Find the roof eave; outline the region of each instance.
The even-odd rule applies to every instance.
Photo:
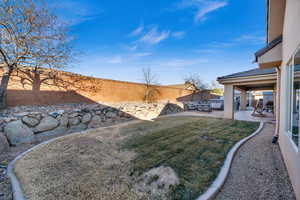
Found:
[[[282,43],[282,35],[281,35],[269,43],[263,48],[259,50],[255,53],[255,62],[259,61],[258,60],[258,57],[261,57],[262,56],[269,51],[275,47],[279,44]]]

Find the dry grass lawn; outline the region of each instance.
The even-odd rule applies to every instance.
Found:
[[[228,151],[236,142],[255,131],[258,127],[258,123],[198,117],[164,117],[153,121],[124,124],[117,127],[96,129],[80,135],[71,135],[42,146],[28,154],[16,163],[15,171],[22,184],[26,197],[30,200],[51,200],[57,199],[64,200],[79,199],[102,200],[120,199],[124,200],[145,199],[193,199],[202,193],[212,182],[218,173]],[[180,183],[176,187],[172,187],[168,196],[160,197],[144,191],[138,191],[135,186],[139,177],[151,169],[160,166],[171,167],[178,176]]]

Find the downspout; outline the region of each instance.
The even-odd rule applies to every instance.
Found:
[[[281,82],[281,71],[279,66],[276,67],[277,77],[277,86],[276,91],[277,89],[276,96],[276,125],[275,134],[273,135],[272,142],[274,144],[276,144],[279,138],[280,120],[280,98]]]

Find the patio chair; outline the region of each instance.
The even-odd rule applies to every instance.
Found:
[[[259,115],[263,115],[264,108],[263,104],[263,100],[261,99],[259,99],[256,104],[253,111],[252,115],[257,115],[258,114]]]

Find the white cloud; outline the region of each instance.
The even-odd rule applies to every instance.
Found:
[[[224,48],[239,45],[245,45],[243,44],[252,45],[256,45],[265,43],[265,38],[266,37],[253,34],[254,35],[249,34],[245,34],[235,38],[234,38],[228,41],[222,42],[212,42],[210,45],[210,47],[217,48]]]
[[[142,24],[138,27],[133,31],[132,31],[130,35],[132,36],[136,36],[141,34],[142,33],[144,29],[144,25]]]
[[[70,25],[76,25],[84,22],[87,21],[96,19],[103,11],[101,8],[97,7],[93,7],[90,5],[86,3],[77,1],[69,0],[63,0],[65,1],[57,0],[53,0],[52,2],[51,0],[51,5],[56,11],[58,15],[59,16],[66,22]]]
[[[134,44],[124,45],[123,46],[124,48],[130,51],[136,51],[138,47],[138,46],[135,42]]]
[[[107,58],[105,59],[107,63],[114,64],[119,64],[123,62],[123,58],[119,55],[118,56],[114,56],[110,58]]]
[[[209,54],[218,52],[218,50],[214,49],[198,49],[194,50],[195,53],[204,54]]]
[[[228,42],[212,42],[210,45],[210,47],[217,48],[223,48],[232,46],[238,43],[230,41]]]
[[[207,20],[206,19],[208,14],[221,8],[226,6],[228,4],[227,1],[220,1],[202,0],[184,0],[178,5],[180,9],[181,8],[186,8],[190,7],[196,9],[196,13],[194,17],[195,22],[199,22]]]
[[[172,60],[162,61],[160,64],[160,66],[168,67],[181,68],[179,69],[186,67],[199,64],[207,63],[208,61],[205,59],[170,59]]]
[[[204,54],[216,53],[221,51],[227,48],[235,47],[245,45],[249,46],[250,45],[260,45],[265,43],[265,37],[257,34],[245,34],[238,37],[230,39],[226,41],[216,41],[212,42],[205,47],[193,50],[195,53]]]
[[[159,31],[158,32],[157,27],[153,27],[155,28],[152,28],[144,35],[139,39],[139,42],[142,42],[150,45],[154,45],[159,43],[169,38],[170,34],[170,32],[169,30]]]
[[[172,32],[172,37],[174,37],[176,39],[183,39],[186,33],[187,32],[182,31],[178,31],[176,32]]]
[[[137,58],[142,57],[144,57],[152,55],[152,53],[148,52],[140,52],[142,53],[137,53],[133,54],[133,57]]]
[[[245,42],[258,44],[262,44],[266,42],[265,36],[253,35],[249,34],[246,34],[242,35],[234,40],[237,42]]]
[[[195,20],[196,22],[205,20],[206,19],[206,15],[209,13],[214,11],[227,5],[227,2],[223,2],[225,1],[221,2],[207,2],[205,6],[199,9],[195,17]]]

